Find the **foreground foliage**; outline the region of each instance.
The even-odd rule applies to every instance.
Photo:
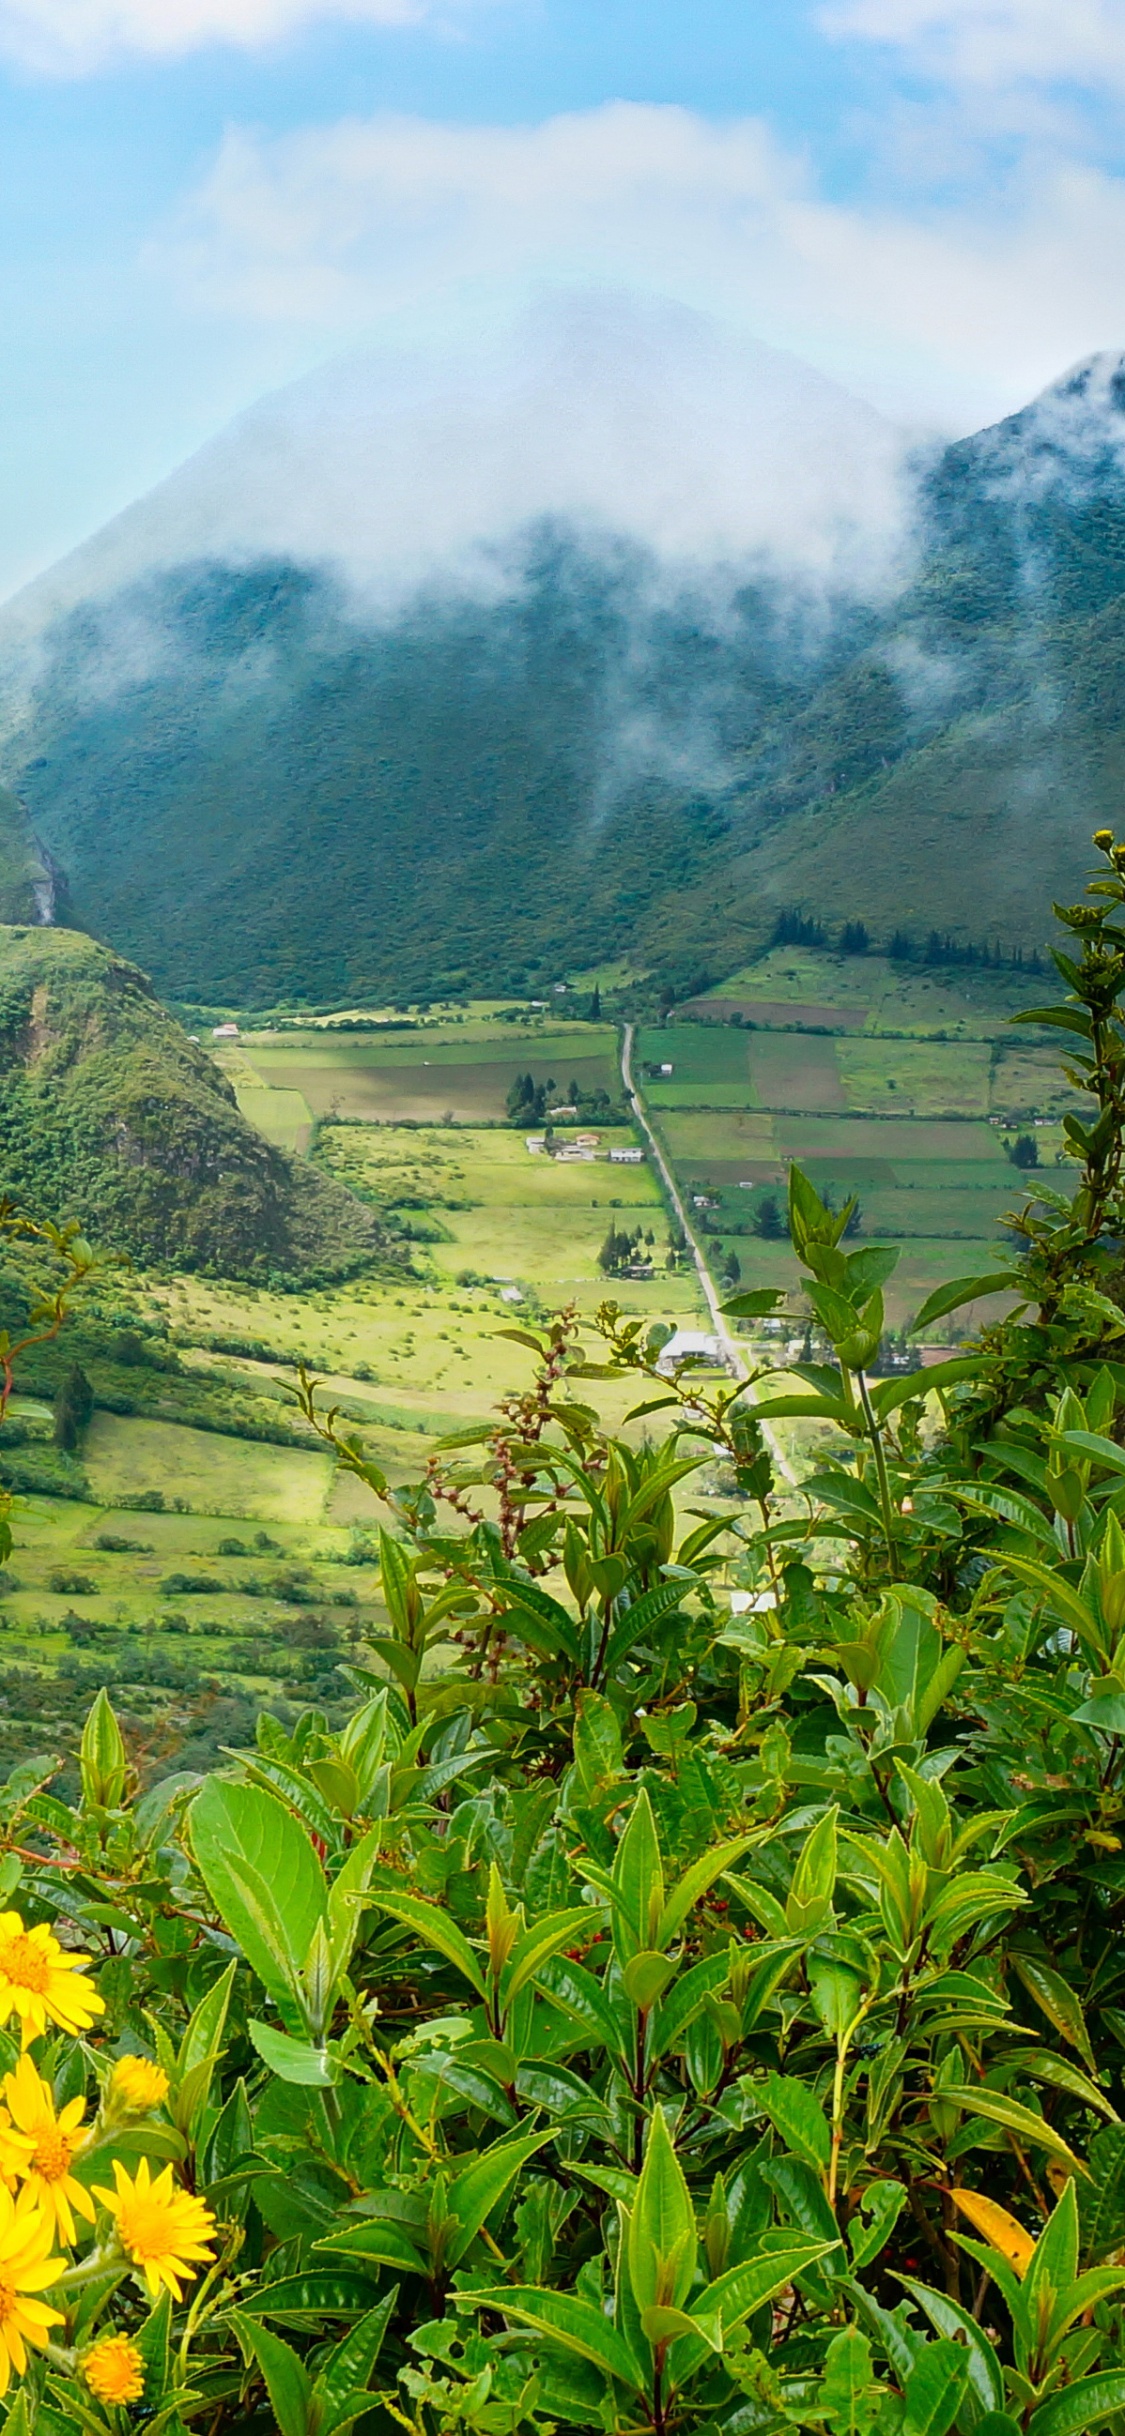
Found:
[[[793,1170],[789,1214],[817,1339],[785,1394],[662,1374],[661,1335],[605,1305],[593,1349],[566,1314],[539,1335],[513,1329],[536,1371],[487,1429],[446,1445],[421,1481],[393,1493],[306,1382],[305,1412],[387,1507],[380,1540],[388,1635],[355,1670],[356,1710],[337,1732],[314,1710],[288,1732],[271,1716],[218,1773],[138,1792],[105,1695],[87,1720],[73,1805],[27,1766],[1,1792],[0,2368],[13,2436],[114,2436],[137,2410],[146,2429],[431,2436],[718,2430],[725,2436],[1074,2436],[1125,2429],[1125,1782],[1125,1309],[1121,1306],[1125,1124],[1125,851],[1103,836],[1104,877],[1069,911],[1068,1002],[1037,1016],[1063,1030],[1090,1116],[1068,1122],[1079,1175],[1071,1198],[1036,1184],[1009,1268],[932,1296],[923,1323],[1006,1283],[1016,1307],[968,1348],[913,1376],[870,1379],[894,1250],[862,1244]],[[607,1437],[582,1382],[632,1373],[659,1440]],[[739,1486],[737,1518],[692,1510],[692,1479],[718,1452]],[[774,1456],[772,1421],[815,1424],[815,1467],[795,1486]],[[763,1293],[729,1307],[759,1319],[782,1298]]]

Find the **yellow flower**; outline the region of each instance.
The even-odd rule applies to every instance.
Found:
[[[162,2103],[169,2089],[168,2075],[163,2069],[145,2057],[126,2054],[115,2063],[111,2075],[109,2093],[111,2103],[115,2102],[120,2111],[140,2114],[151,2111]]]
[[[15,2201],[8,2191],[0,2189],[0,2394],[6,2393],[12,2371],[23,2375],[27,2365],[27,2346],[45,2346],[51,2326],[62,2322],[61,2313],[33,2297],[55,2283],[67,2264],[62,2257],[50,2255],[53,2237],[53,2223],[25,2186]]]
[[[147,2158],[141,2158],[135,2178],[130,2177],[119,2160],[113,2160],[116,2191],[97,2188],[97,2195],[115,2217],[119,2242],[155,2299],[164,2285],[178,2302],[182,2297],[181,2279],[193,2280],[199,2269],[193,2262],[211,2259],[215,2218],[203,2202],[174,2186],[170,2164],[152,2181]]]
[[[25,2049],[52,2022],[73,2035],[82,2035],[104,2009],[104,2000],[93,1986],[78,1976],[87,1970],[91,1957],[64,1951],[47,1925],[26,1929],[17,1912],[0,1913],[0,2020],[7,2020],[14,2011],[20,2019],[22,2044]]]
[[[0,2153],[6,2173],[14,2170],[46,2214],[62,2243],[75,2243],[74,2211],[93,2224],[97,2211],[88,2192],[70,2173],[72,2160],[89,2138],[80,2131],[85,2106],[82,2096],[74,2098],[56,2115],[52,2092],[26,2054],[4,2079],[3,2090],[9,2111],[0,2130]]]
[[[108,2404],[126,2404],[142,2399],[144,2391],[144,2368],[140,2352],[135,2343],[124,2335],[109,2335],[98,2342],[85,2354],[81,2362],[82,2372],[91,2391],[97,2399]]]

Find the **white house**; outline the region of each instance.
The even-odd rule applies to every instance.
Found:
[[[212,1037],[216,1039],[222,1039],[235,1038],[239,1036],[239,1027],[236,1023],[230,1022],[219,1025],[213,1028]]]
[[[525,1138],[525,1146],[529,1154],[534,1155],[545,1153],[546,1142],[545,1135],[535,1134]]]
[[[622,1147],[612,1147],[609,1152],[610,1163],[635,1165],[643,1163],[645,1153],[641,1148],[629,1146]]]
[[[724,1366],[724,1358],[719,1340],[716,1336],[701,1331],[677,1330],[660,1351],[656,1365],[657,1370],[669,1376],[681,1362],[695,1360],[716,1366]]]

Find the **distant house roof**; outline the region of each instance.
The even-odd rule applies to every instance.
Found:
[[[693,1358],[716,1364],[723,1363],[722,1349],[717,1336],[700,1331],[677,1330],[660,1351],[656,1366],[661,1372],[669,1372],[680,1362]]]

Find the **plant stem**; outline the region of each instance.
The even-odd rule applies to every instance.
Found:
[[[894,1512],[881,1432],[871,1402],[865,1373],[861,1370],[856,1373],[857,1384],[874,1456],[877,1474],[884,1532],[887,1545],[889,1569],[893,1579],[897,1576],[898,1567],[894,1542]]]

